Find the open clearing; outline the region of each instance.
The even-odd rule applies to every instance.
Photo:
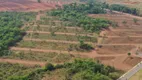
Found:
[[[25,12],[30,11],[35,11],[46,10],[50,10],[57,7],[55,6],[57,5],[61,6],[66,3],[71,3],[69,2],[62,2],[62,0],[57,1],[55,0],[40,0],[43,2],[39,3],[36,1],[38,0],[0,0],[0,11],[27,11]]]

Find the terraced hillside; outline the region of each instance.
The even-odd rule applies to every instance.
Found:
[[[83,40],[85,43],[92,44],[92,45],[97,41],[95,35],[94,37],[93,33],[89,33],[82,29],[83,28],[73,27],[67,27],[62,25],[62,22],[53,22],[56,18],[49,16],[47,16],[43,14],[38,14],[37,17],[36,22],[32,22],[22,27],[22,29],[26,30],[26,34],[22,41],[21,41],[14,46],[10,48],[13,52],[14,53],[8,56],[4,56],[5,59],[1,59],[0,61],[15,63],[21,63],[27,65],[38,65],[45,66],[43,65],[49,62],[57,63],[61,63],[71,61],[76,58],[81,57],[88,56],[92,56],[88,54],[88,51],[86,51],[79,49],[79,43],[80,45],[79,39]],[[45,20],[40,19],[40,16],[42,19],[42,16],[49,19],[49,22]],[[40,22],[52,23],[57,24],[53,26],[53,24],[44,24]],[[39,22],[41,23],[38,23]],[[81,55],[83,56],[80,56]]]
[[[95,17],[101,17],[109,19],[115,21],[118,25],[119,26],[114,28],[112,27],[111,26],[109,30],[102,31],[102,33],[100,33],[100,36],[94,33],[89,33],[79,27],[74,27],[64,26],[62,21],[58,21],[58,17],[48,16],[44,14],[39,14],[37,17],[37,22],[33,22],[25,25],[22,29],[26,30],[26,34],[22,41],[18,42],[16,46],[10,48],[13,52],[14,53],[9,56],[5,56],[3,57],[5,58],[0,60],[1,61],[16,63],[21,63],[27,65],[39,65],[44,66],[45,64],[49,62],[58,63],[62,63],[74,60],[76,58],[82,57],[83,58],[94,58],[100,60],[102,63],[113,66],[119,69],[124,70],[126,71],[130,69],[135,65],[142,60],[140,54],[139,55],[135,54],[142,49],[138,49],[141,47],[140,43],[141,35],[139,34],[141,31],[141,20],[139,19],[137,23],[134,23],[133,18],[130,17],[123,14],[115,14],[111,15],[107,14],[92,14],[88,16]],[[78,49],[79,43],[80,45],[79,39],[83,40],[86,43],[90,44],[95,47],[95,50],[91,51],[92,52],[84,51]],[[131,54],[130,58],[128,55],[129,51]],[[127,23],[125,24],[122,22],[126,21]],[[129,27],[130,23],[133,26]],[[122,19],[121,17],[123,17],[123,21]],[[43,18],[44,15],[44,20]],[[98,36],[98,41],[97,39]]]

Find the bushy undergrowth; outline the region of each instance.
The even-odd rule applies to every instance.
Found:
[[[116,80],[120,75],[119,70],[118,72],[115,68],[108,66],[106,66],[98,62],[92,60],[84,59],[78,59],[74,61],[74,62],[62,64],[57,65],[49,64],[46,65],[45,68],[39,70],[41,71],[38,71],[38,73],[37,72],[36,70],[36,73],[34,71],[34,74],[28,78],[32,77],[32,79],[30,80],[34,80],[35,76],[36,78],[35,74],[40,74],[41,74],[40,77],[40,79],[42,75],[43,77],[43,73],[45,72],[49,72],[50,75],[50,72],[54,72],[55,70],[64,68],[66,72],[66,75],[61,75],[65,77],[65,80]],[[37,80],[39,80],[38,78]]]
[[[27,80],[25,79],[21,79],[19,78],[24,78],[28,73],[29,75],[29,73],[34,71],[36,67],[26,67],[22,65],[16,64],[4,63],[0,63],[0,80]],[[15,78],[17,79],[14,79]]]

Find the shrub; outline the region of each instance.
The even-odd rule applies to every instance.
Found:
[[[120,76],[120,74],[116,72],[112,72],[114,73],[109,73],[109,77],[113,79],[113,80],[117,80]]]
[[[45,65],[45,70],[50,71],[54,70],[55,68],[53,64],[49,63]]]
[[[86,50],[90,50],[94,49],[91,45],[83,43],[85,42],[81,40],[80,41],[80,46],[79,44],[80,49]]]

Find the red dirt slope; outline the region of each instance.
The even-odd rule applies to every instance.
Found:
[[[64,3],[57,2],[53,2],[51,1],[39,3],[33,0],[0,0],[0,11],[35,11],[44,10],[48,10],[52,9],[56,7],[56,5],[59,5],[62,6],[60,5]]]

